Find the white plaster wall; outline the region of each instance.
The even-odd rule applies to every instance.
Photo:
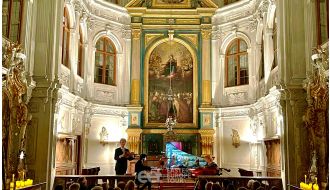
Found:
[[[221,145],[223,150],[221,156],[222,160],[221,163],[221,167],[227,168],[231,168],[231,172],[227,175],[234,176],[241,176],[238,172],[238,168],[242,168],[250,170],[250,144],[251,134],[249,126],[249,118],[242,118],[240,119],[224,119],[223,124],[223,137]],[[240,145],[236,149],[232,144],[232,128],[238,131],[240,138]]]
[[[129,22],[130,24],[130,17],[126,9],[107,2],[91,2],[86,4],[83,0],[78,0],[73,3],[69,1],[65,3],[69,13],[70,23],[70,37],[69,58],[70,70],[61,64],[61,62],[58,63],[60,81],[66,89],[84,98],[103,104],[129,104],[129,88],[125,88],[130,85],[130,74],[129,70],[130,62],[130,41],[131,36]],[[94,83],[94,66],[95,46],[97,39],[104,36],[108,37],[114,43],[116,50],[116,86],[97,84]],[[84,67],[84,74],[83,78],[77,75],[78,58],[79,27],[82,31],[83,45],[82,60]],[[61,43],[59,48],[62,48]]]
[[[115,165],[114,154],[115,149],[118,145],[120,138],[127,138],[126,128],[122,126],[121,121],[121,117],[117,116],[101,115],[96,115],[98,116],[93,116],[91,122],[91,126],[89,130],[89,134],[86,136],[87,140],[87,162],[84,167],[100,167],[99,175],[105,175],[116,174],[114,169]],[[100,134],[102,127],[106,127],[107,131],[108,131],[110,143],[104,145],[100,144]]]

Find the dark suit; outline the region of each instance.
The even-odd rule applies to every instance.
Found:
[[[147,166],[144,165],[142,161],[143,160],[139,160],[135,165],[135,169],[136,175],[135,183],[138,185],[138,189],[141,190],[142,190],[146,187],[148,187],[148,190],[151,190],[151,184],[152,186],[150,179],[149,179],[145,177],[144,178],[144,174],[139,174],[142,172],[146,171],[150,171],[151,169],[151,167]],[[139,186],[144,182],[142,181],[146,181],[142,187],[140,189]],[[140,178],[142,179],[139,179]]]
[[[124,154],[123,153],[122,148],[120,147],[115,150],[115,154],[114,159],[117,161],[115,167],[116,175],[124,175],[126,173],[127,167],[127,160],[133,160],[134,158],[132,156],[128,157],[121,157],[120,159],[120,155]],[[129,150],[125,148],[125,151],[128,152],[129,152]]]

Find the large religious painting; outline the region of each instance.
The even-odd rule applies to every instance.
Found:
[[[148,125],[158,126],[166,121],[170,108],[174,110],[175,117],[179,126],[194,127],[195,122],[194,117],[195,94],[194,85],[195,80],[194,75],[194,58],[191,52],[187,48],[187,47],[180,43],[175,41],[165,41],[155,47],[151,52],[146,60],[147,82],[146,88],[149,90],[145,94],[148,98],[145,102],[147,110],[146,117]],[[169,94],[172,94],[173,98],[172,102],[168,101]]]

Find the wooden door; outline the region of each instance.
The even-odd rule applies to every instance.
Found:
[[[281,154],[280,143],[280,139],[270,139],[272,140],[268,140],[264,141],[264,142],[266,146],[267,166],[266,168],[267,174],[267,176],[276,177],[280,177],[281,175]]]
[[[62,134],[58,136],[56,144],[56,175],[75,175],[79,174],[80,146],[80,136],[68,135],[62,135]]]

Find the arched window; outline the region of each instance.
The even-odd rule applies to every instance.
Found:
[[[2,10],[2,34],[9,39],[14,42],[19,42],[20,40],[21,29],[21,25],[23,9],[23,0],[5,0],[3,1]]]
[[[261,53],[260,66],[260,70],[259,71],[260,75],[260,79],[261,81],[264,77],[264,46],[263,33],[262,33],[261,48]]]
[[[272,67],[273,70],[278,64],[277,55],[278,50],[277,41],[277,25],[276,12],[276,10],[274,14],[273,29],[273,43],[274,57]]]
[[[228,50],[227,48],[226,57],[226,87],[242,85],[248,84],[248,60],[247,45],[245,41],[239,38],[237,38],[230,44]]]
[[[116,77],[116,50],[114,45],[111,40],[106,37],[103,37],[98,40],[96,44],[95,63],[95,76],[94,81],[97,83],[107,84],[111,85],[115,85],[116,83],[115,79]]]
[[[79,28],[79,40],[78,44],[79,42],[78,47],[78,63],[77,74],[81,77],[83,77],[83,70],[84,72],[83,65],[83,60],[82,56],[83,52],[83,38],[80,26]]]
[[[329,1],[327,0],[316,0],[316,14],[317,32],[317,45],[321,45],[327,41],[329,40]]]
[[[69,44],[70,38],[69,21],[69,17],[67,8],[64,8],[63,23],[62,40],[62,64],[69,68],[70,67],[69,62]]]

